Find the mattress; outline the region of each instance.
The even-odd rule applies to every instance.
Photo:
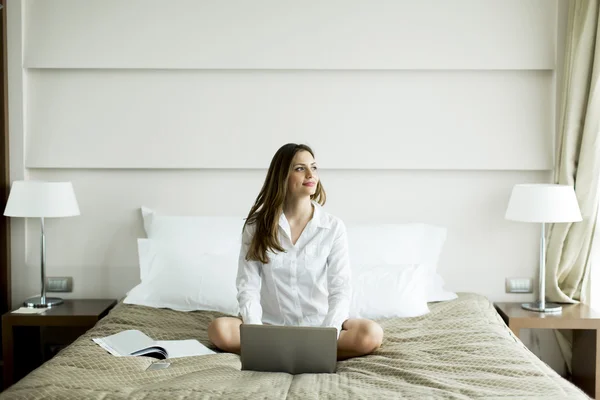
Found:
[[[431,313],[417,318],[396,318],[379,321],[384,330],[384,340],[380,349],[371,355],[339,362],[336,374],[293,374],[241,371],[240,356],[224,353],[193,357],[172,359],[169,369],[146,371],[147,367],[156,360],[145,357],[114,357],[94,343],[91,339],[135,328],[158,340],[195,338],[209,347],[207,328],[210,322],[222,314],[203,311],[187,313],[120,303],[92,329],[54,357],[0,395],[0,399],[207,399],[213,398],[236,399],[461,399],[589,399],[585,394],[555,372],[533,354],[510,332],[488,299],[477,294],[461,293],[456,300],[430,304]]]

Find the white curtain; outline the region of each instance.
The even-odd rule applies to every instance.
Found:
[[[563,91],[560,102],[561,108],[556,150],[555,183],[574,185],[584,221],[573,224],[557,224],[552,226],[548,240],[546,282],[548,300],[560,302],[582,302],[596,308],[600,307],[600,228],[597,223],[600,198],[600,28],[599,24],[600,0],[569,0],[569,7]],[[568,369],[571,370],[572,344],[572,331],[555,331],[557,339]]]
[[[595,228],[590,257],[590,271],[586,279],[583,284],[583,289],[581,298],[581,302],[588,305],[596,311],[600,312],[600,224],[597,223]]]
[[[560,124],[556,150],[555,183],[574,185],[583,218],[582,222],[570,224],[556,224],[551,227],[547,250],[547,271],[546,278],[547,296],[551,301],[564,302],[575,302],[581,300],[589,288],[583,288],[590,283],[590,257],[597,217],[599,201],[600,157],[600,30],[599,24],[600,0],[571,0],[569,4],[569,15],[565,61],[565,69],[563,90],[561,101]]]

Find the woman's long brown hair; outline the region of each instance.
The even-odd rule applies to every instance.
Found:
[[[308,151],[314,157],[314,153],[310,147],[302,144],[288,143],[280,148],[272,158],[264,183],[252,207],[244,224],[244,229],[249,225],[255,225],[255,230],[246,256],[246,260],[255,260],[267,265],[269,261],[266,251],[284,251],[279,241],[278,234],[279,219],[282,212],[288,187],[288,178],[292,168],[291,164],[296,153],[300,151]],[[326,195],[323,187],[319,179],[315,193],[310,197],[321,205],[325,204]]]

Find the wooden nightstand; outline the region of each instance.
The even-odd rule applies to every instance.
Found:
[[[600,313],[596,312],[583,304],[564,304],[561,313],[553,314],[528,311],[521,308],[521,303],[495,303],[494,306],[512,332],[519,338],[520,329],[569,329],[573,331],[572,382],[593,398],[600,399],[600,333]]]
[[[62,305],[47,309],[43,314],[20,314],[9,312],[2,315],[2,337],[4,366],[3,371],[3,388],[5,389],[50,358],[57,352],[71,343],[78,337],[91,328],[116,305],[117,300],[111,299],[66,299]]]

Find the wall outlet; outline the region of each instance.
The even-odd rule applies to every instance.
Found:
[[[533,278],[506,278],[506,293],[533,293]]]
[[[47,277],[46,292],[72,292],[72,277]]]

